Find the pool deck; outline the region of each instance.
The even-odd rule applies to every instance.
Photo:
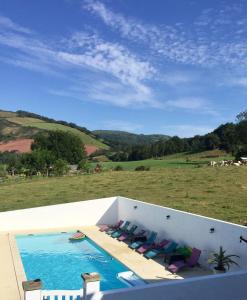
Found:
[[[16,234],[40,233],[49,232],[74,231],[78,229],[85,233],[87,236],[111,255],[120,261],[148,283],[152,283],[167,280],[180,280],[186,278],[211,274],[212,273],[208,270],[198,267],[188,270],[178,274],[173,274],[166,270],[161,260],[148,260],[136,252],[130,249],[126,243],[117,241],[118,240],[112,238],[103,232],[100,232],[98,226],[89,226],[91,227],[69,228],[56,228],[45,230],[36,230],[22,231],[7,233],[0,233],[0,264],[1,268],[0,275],[0,300],[23,300],[22,281],[26,280],[26,278],[19,253],[14,236]],[[81,273],[87,272],[86,270],[82,270]]]

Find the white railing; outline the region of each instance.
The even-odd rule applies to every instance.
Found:
[[[96,293],[100,291],[100,275],[94,272],[92,273],[85,273],[81,275],[83,282],[82,288],[78,290],[42,290],[42,281],[39,279],[28,281],[22,282],[24,293],[24,300],[82,300],[91,299],[92,294]]]
[[[41,300],[81,300],[83,295],[83,290],[42,290],[41,293]]]

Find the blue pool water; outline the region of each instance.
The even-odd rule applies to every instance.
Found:
[[[96,272],[100,273],[101,279],[101,290],[108,290],[128,287],[127,285],[116,277],[119,272],[129,271],[129,269],[102,249],[91,240],[87,238],[81,241],[73,242],[69,242],[68,238],[73,234],[71,233],[58,233],[54,234],[24,235],[15,236],[21,256],[27,279],[31,280],[39,278],[43,281],[43,289],[50,290],[76,290],[82,288],[82,280],[80,274],[88,272]]]

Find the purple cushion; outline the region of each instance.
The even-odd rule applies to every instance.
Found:
[[[168,270],[173,273],[177,273],[181,268],[186,266],[186,263],[185,262],[181,260],[182,261],[177,261],[172,264],[168,266]]]

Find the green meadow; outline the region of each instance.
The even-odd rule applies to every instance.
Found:
[[[112,163],[105,163],[103,172],[98,174],[80,175],[61,177],[43,178],[23,179],[19,181],[11,181],[0,184],[0,210],[2,211],[77,201],[119,195],[141,200],[143,201],[173,208],[240,224],[247,224],[247,167],[222,167],[214,168],[206,166],[208,159],[204,159],[206,155],[196,157],[194,156],[186,162],[186,158],[181,156],[173,156],[163,160],[148,160],[140,162]],[[151,171],[133,171],[134,167],[138,165],[151,165]],[[109,170],[115,165],[123,165],[125,170],[121,171],[113,171]]]
[[[138,161],[115,162],[109,161],[111,162],[100,162],[104,170],[114,169],[115,167],[120,166],[125,170],[134,170],[136,167],[141,166],[149,167],[153,170],[156,170],[166,168],[182,168],[180,169],[189,168],[202,167],[207,165],[212,160],[217,161],[225,159],[227,160],[233,157],[223,151],[217,150],[212,151],[207,151],[199,153],[192,154],[188,153],[180,153],[166,156],[161,159],[160,158],[156,159],[150,159]],[[93,164],[95,167],[96,163]]]

